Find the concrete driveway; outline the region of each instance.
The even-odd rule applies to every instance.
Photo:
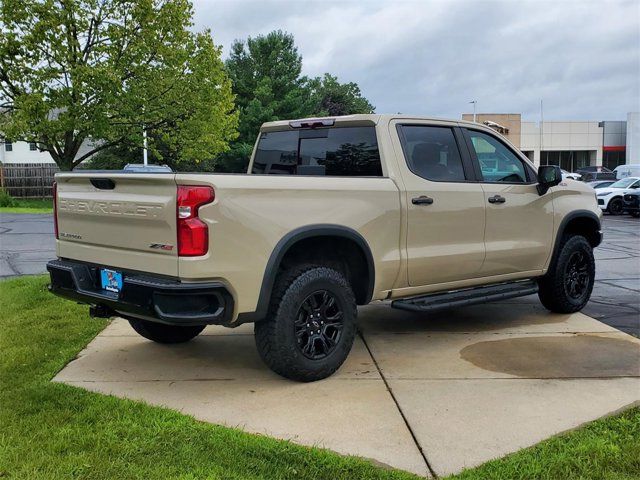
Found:
[[[640,340],[581,314],[554,315],[526,299],[426,315],[397,311],[381,303],[359,309],[360,335],[346,364],[330,379],[310,384],[293,383],[271,373],[260,361],[253,340],[251,324],[233,330],[211,327],[189,344],[169,346],[154,344],[136,335],[126,322],[117,319],[56,377],[57,381],[96,391],[173,408],[204,421],[227,425],[308,445],[322,446],[344,454],[357,455],[425,476],[447,475],[504,455],[640,401]]]

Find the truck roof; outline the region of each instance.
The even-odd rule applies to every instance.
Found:
[[[463,125],[483,126],[482,124],[461,120],[456,120],[425,116],[397,113],[399,114],[358,114],[341,116],[319,117],[314,117],[266,122],[261,126],[261,131],[271,131],[292,128],[292,124],[302,124],[321,123],[324,121],[333,122],[333,125],[347,124],[357,126],[376,125],[381,122],[387,122],[394,119],[410,120],[431,121],[442,123],[449,123]]]

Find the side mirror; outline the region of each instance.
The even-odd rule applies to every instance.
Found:
[[[562,180],[562,174],[561,170],[559,166],[548,165],[538,167],[538,173],[537,178],[538,182],[537,189],[539,195],[544,195],[550,188],[559,184]]]

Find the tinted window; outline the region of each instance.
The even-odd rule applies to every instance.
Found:
[[[255,156],[252,173],[304,175],[351,176],[382,176],[382,172],[376,136],[374,127],[348,127],[342,128],[311,130],[300,130],[262,133]]]
[[[452,129],[444,127],[420,126],[405,126],[401,126],[403,146],[407,162],[412,172],[426,179],[438,181],[465,181],[465,176],[459,151]]]
[[[467,130],[479,163],[483,180],[487,182],[522,183],[527,183],[527,178],[525,167],[521,159],[516,156],[508,147],[492,136],[479,131]]]
[[[295,174],[297,163],[298,138],[299,132],[295,131],[286,131],[282,132],[266,132],[261,134],[256,153],[253,166],[252,173],[279,174]]]

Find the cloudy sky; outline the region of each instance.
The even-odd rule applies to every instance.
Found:
[[[557,0],[553,1],[445,0],[388,1],[366,0],[353,1],[307,0],[194,0],[196,29],[211,28],[216,43],[223,45],[225,58],[233,40],[281,29],[293,34],[303,59],[303,73],[312,77],[329,71],[341,80],[357,82],[378,113],[412,113],[454,118],[472,110],[471,100],[477,100],[478,112],[519,112],[528,120],[540,119],[540,99],[544,99],[544,119],[603,120],[625,120],[627,111],[640,111],[640,1]]]

